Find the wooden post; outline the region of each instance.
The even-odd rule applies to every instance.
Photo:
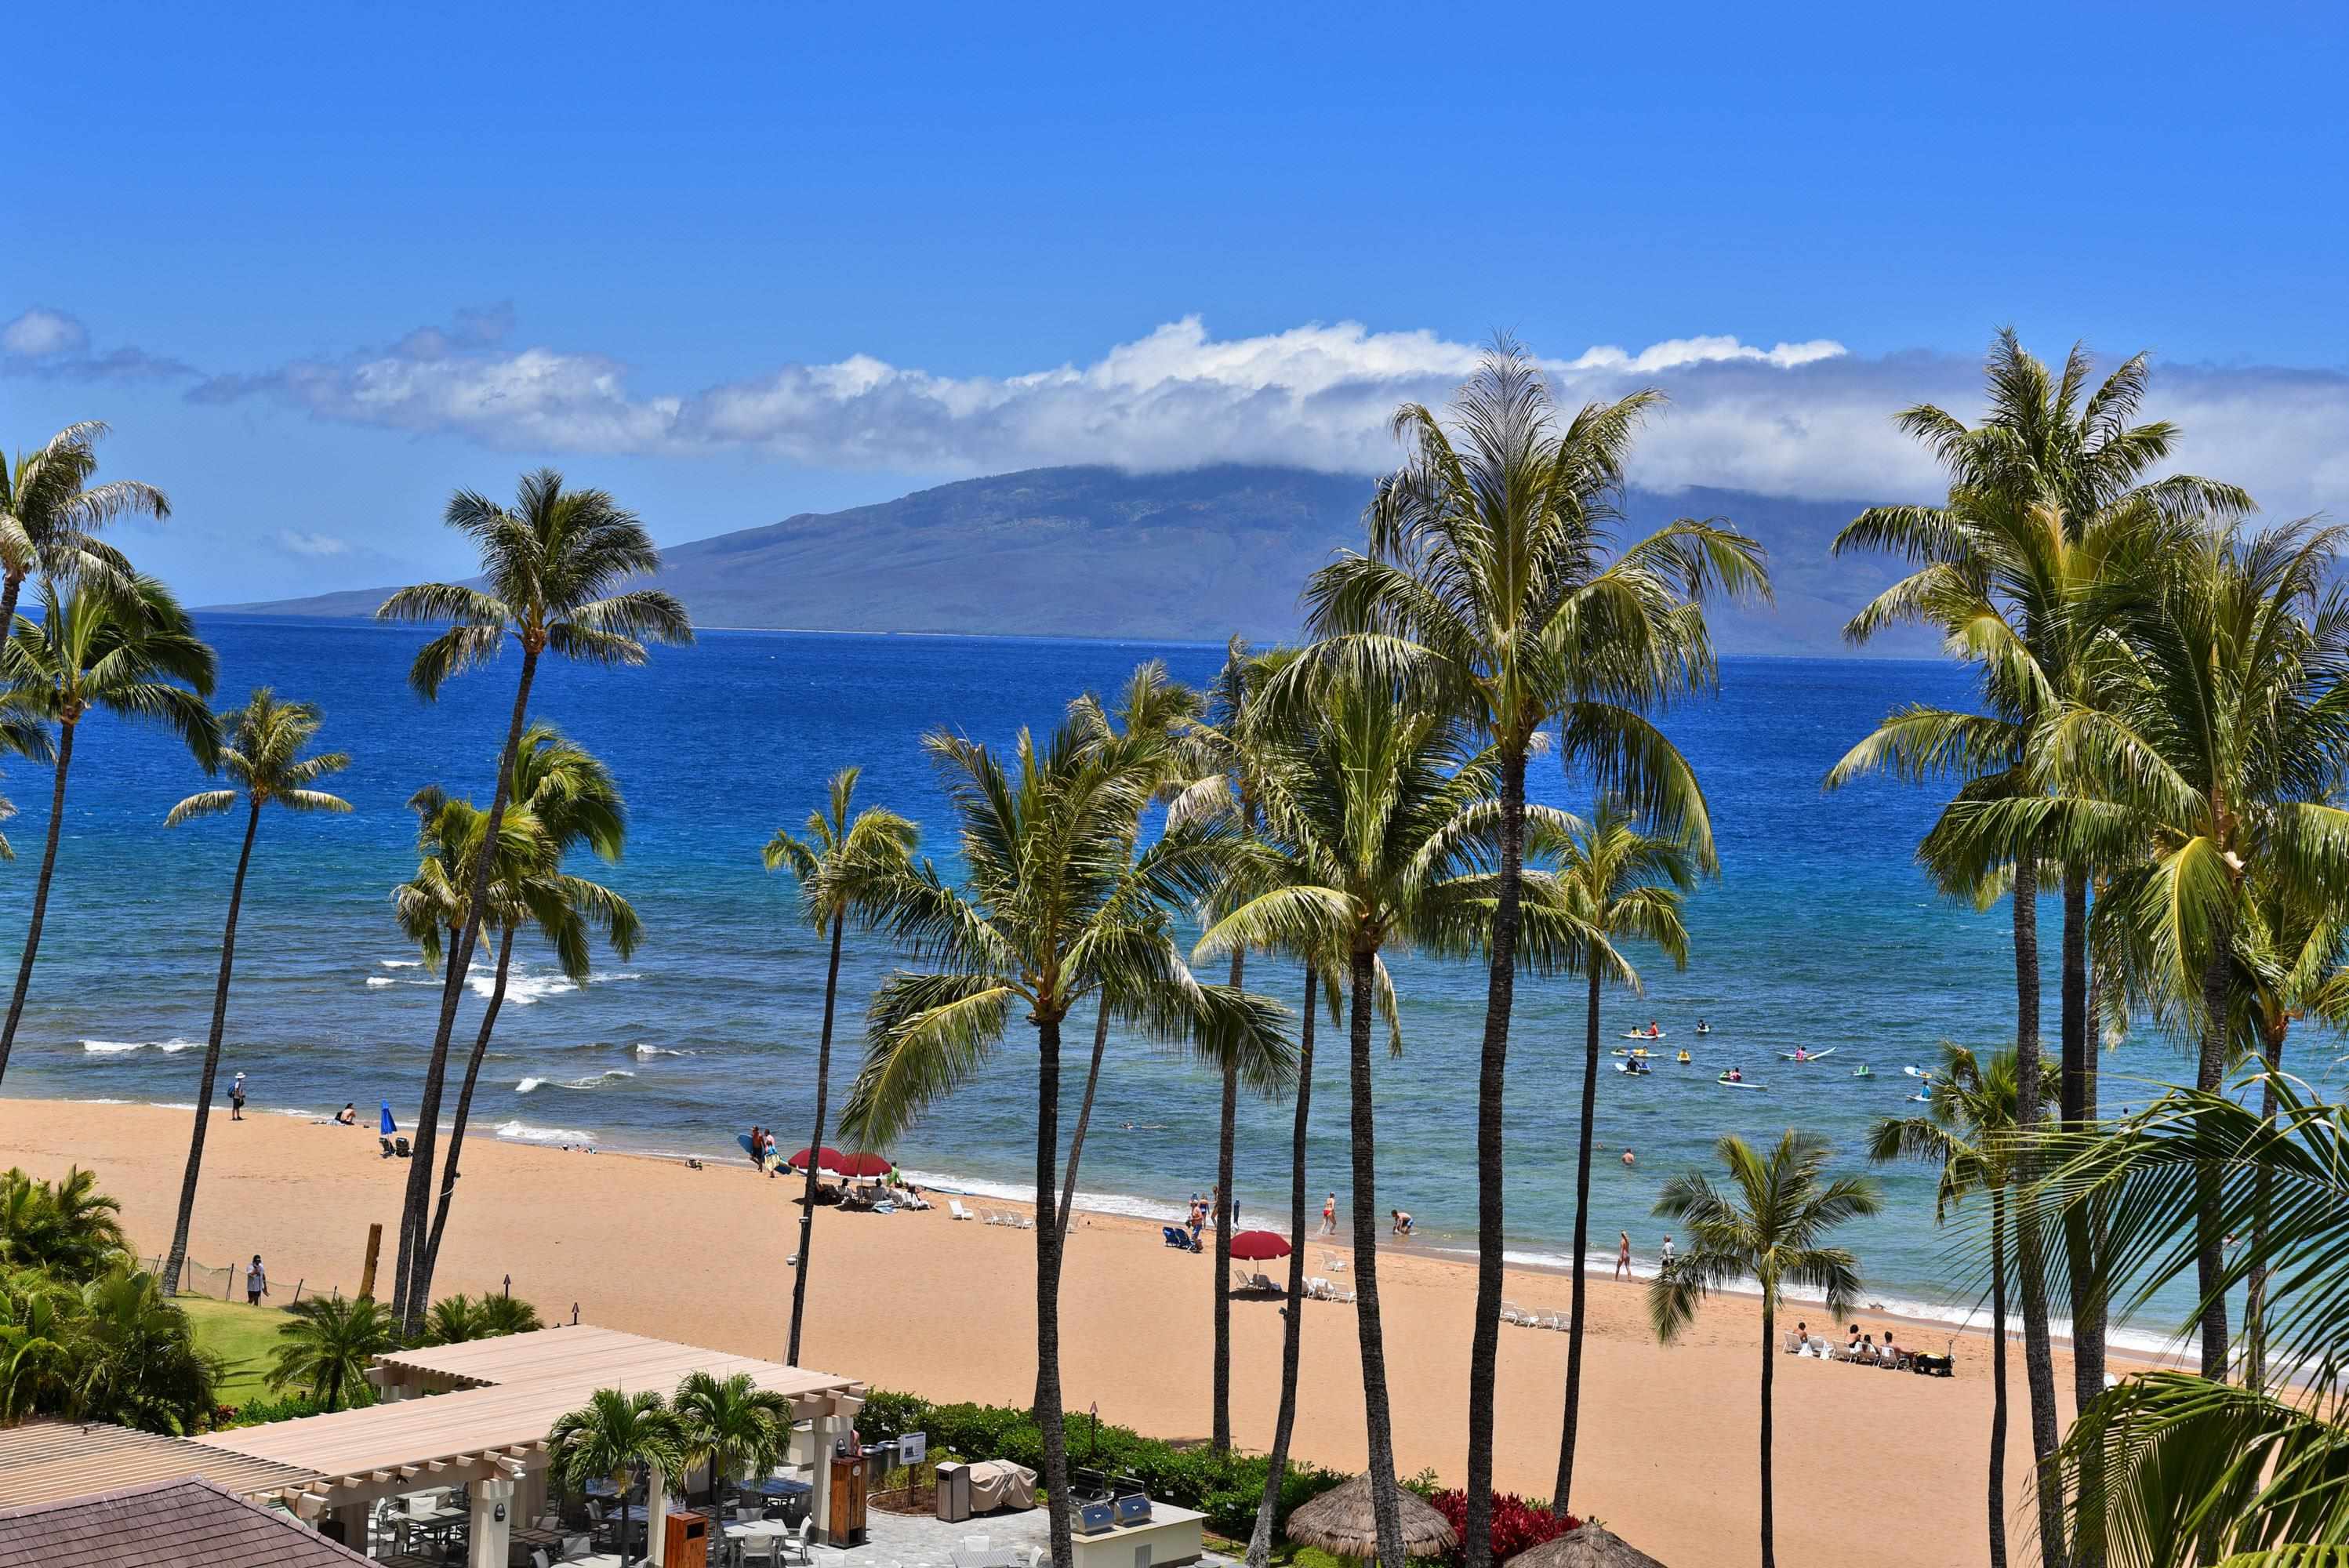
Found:
[[[379,1222],[371,1223],[369,1227],[363,1276],[358,1295],[361,1299],[371,1298],[373,1295],[384,1226]]]

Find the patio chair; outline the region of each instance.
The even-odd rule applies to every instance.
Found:
[[[530,1554],[533,1568],[553,1568],[553,1561],[543,1548],[533,1550]]]
[[[812,1549],[815,1536],[815,1526],[812,1518],[802,1521],[794,1532],[777,1539],[775,1561],[779,1565],[792,1563],[813,1565]]]

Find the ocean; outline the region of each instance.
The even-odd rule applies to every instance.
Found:
[[[927,853],[952,856],[951,825],[919,736],[943,725],[994,745],[1053,724],[1080,691],[1111,691],[1144,658],[1199,683],[1220,665],[1221,645],[716,631],[635,671],[548,666],[533,707],[605,758],[626,789],[633,819],[626,860],[595,874],[635,902],[647,938],[626,963],[601,954],[590,983],[576,988],[524,940],[474,1109],[474,1128],[502,1138],[739,1158],[733,1139],[754,1121],[805,1142],[823,995],[823,944],[798,923],[791,880],[763,871],[760,851],[778,827],[798,830],[838,767],[862,765],[861,803],[887,805],[924,823]],[[1650,1212],[1659,1187],[1730,1131],[1761,1141],[1793,1125],[1827,1135],[1853,1171],[1876,1118],[1916,1111],[1903,1065],[1930,1063],[1944,1038],[1992,1049],[2013,1038],[2010,917],[1938,898],[1911,857],[1947,792],[1878,782],[1824,795],[1826,769],[1896,704],[1967,702],[1963,673],[1944,663],[1728,658],[1718,699],[1682,707],[1663,721],[1698,769],[1713,810],[1723,872],[1691,900],[1689,967],[1639,954],[1646,994],[1610,993],[1603,1015],[1609,1037],[1657,1019],[1668,1054],[1645,1078],[1601,1071],[1591,1245],[1610,1257],[1619,1230],[1651,1261],[1667,1227]],[[367,624],[208,616],[225,708],[262,684],[325,709],[321,743],[353,758],[336,782],[353,815],[265,817],[245,903],[222,1073],[246,1072],[253,1112],[309,1115],[388,1099],[403,1128],[413,1117],[440,992],[392,921],[388,890],[416,866],[409,794],[429,783],[486,799],[519,665],[513,658],[452,682],[428,706],[404,682],[419,634]],[[160,733],[98,717],[78,739],[48,924],[5,1094],[191,1105],[241,818],[163,828],[166,810],[206,782],[182,747]],[[1485,1006],[1482,968],[1401,958],[1405,1054],[1378,1060],[1379,1204],[1413,1213],[1422,1248],[1464,1248],[1475,1228],[1473,1068]],[[1192,1063],[1115,1037],[1079,1182],[1097,1208],[1174,1218],[1214,1181],[1217,1086]],[[1582,1010],[1580,982],[1520,978],[1509,1062],[1507,1215],[1515,1256],[1556,1264],[1570,1246]],[[1033,1039],[1016,1027],[984,1076],[936,1108],[892,1155],[930,1181],[983,1194],[1024,1195],[1032,1171]],[[1846,1232],[1875,1302],[1947,1315],[1971,1309],[1980,1286],[1933,1220],[1931,1172],[1889,1167],[1884,1213]],[[1289,1109],[1243,1099],[1237,1186],[1244,1222],[1285,1226]],[[48,771],[20,760],[5,769],[16,863],[0,869],[0,951],[16,953],[46,825]],[[1311,1202],[1349,1189],[1342,1036],[1324,1026],[1316,1067]],[[895,960],[877,938],[851,935],[843,966],[833,1104],[838,1106],[861,1053],[864,1001]],[[2106,1109],[2142,1103],[2187,1067],[2173,1044],[2147,1033],[2106,1059]],[[1294,1008],[1302,985],[1293,965],[1255,957],[1247,980]],[[2140,1328],[2165,1339],[2189,1305],[2165,1296]],[[1571,781],[1537,763],[1536,796],[1571,805]],[[1071,1028],[1069,1114],[1081,1084],[1089,1019]],[[1733,1063],[1770,1093],[1721,1090],[1713,1076]],[[2055,908],[2044,913],[2052,1043]],[[1812,1066],[1780,1059],[1797,1046],[1837,1054]]]

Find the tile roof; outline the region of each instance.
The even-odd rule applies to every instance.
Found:
[[[19,1508],[103,1491],[190,1477],[204,1477],[236,1493],[257,1492],[298,1485],[317,1476],[315,1470],[203,1446],[191,1440],[106,1425],[38,1420],[0,1429],[0,1509]]]
[[[243,1501],[209,1480],[190,1477],[0,1513],[0,1568],[341,1568],[371,1561],[277,1513]]]

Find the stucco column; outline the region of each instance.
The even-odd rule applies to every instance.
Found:
[[[469,1568],[507,1568],[516,1485],[511,1479],[484,1479],[471,1482]]]
[[[830,1415],[819,1413],[813,1419],[811,1436],[814,1448],[812,1480],[811,1517],[819,1534],[828,1533],[830,1523],[831,1475],[833,1454],[833,1419]]]
[[[666,1477],[658,1465],[648,1466],[648,1479],[646,1514],[647,1537],[647,1561],[657,1567],[664,1563],[665,1552],[664,1530],[668,1498]]]

